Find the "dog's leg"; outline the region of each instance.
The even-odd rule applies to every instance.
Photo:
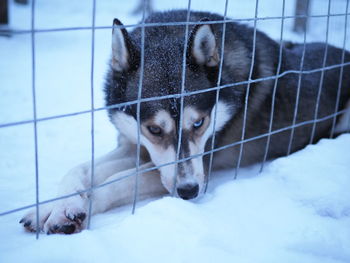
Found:
[[[134,199],[136,183],[136,167],[128,170],[120,172],[108,178],[106,181],[102,183],[100,187],[94,190],[93,195],[93,214],[105,211],[112,207],[116,207],[131,203]],[[159,170],[155,169],[147,172],[142,172],[138,174],[138,183],[137,200],[143,200],[147,198],[159,196],[166,194],[167,192],[161,181]],[[140,166],[139,171],[154,167],[153,163],[149,162]]]
[[[91,163],[85,163],[73,169],[65,176],[60,185],[58,197],[84,191],[83,193],[59,200],[49,204],[41,205],[39,209],[39,228],[47,233],[71,233],[78,232],[85,227],[85,220],[88,208],[88,192],[85,191],[91,187]],[[120,171],[126,170],[135,167],[135,159],[134,146],[125,143],[114,151],[95,161],[94,178],[94,185],[98,185],[112,175]],[[36,212],[34,208],[20,221],[28,231],[36,231]],[[133,156],[131,157],[124,157],[126,156]]]
[[[62,233],[69,234],[79,232],[87,226],[85,220],[88,210],[88,200],[87,196],[79,195],[61,200],[54,203],[43,206],[40,210],[41,215],[39,221],[41,229],[48,234],[57,233]],[[94,214],[105,211],[111,208],[131,203],[134,197],[136,168],[124,170],[109,177],[102,183],[100,187],[95,188],[92,194],[92,214]],[[158,196],[167,193],[160,180],[160,175],[158,169],[138,174],[138,200],[142,200],[146,198]],[[28,231],[35,231],[35,209],[22,220]],[[139,171],[153,167],[153,163],[148,163],[140,166]],[[118,160],[125,163],[128,159]]]

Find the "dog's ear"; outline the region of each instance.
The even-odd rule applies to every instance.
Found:
[[[219,63],[219,57],[218,48],[214,32],[210,24],[197,24],[193,29],[191,33],[189,38],[188,49],[187,53],[191,63],[195,62],[196,64],[200,65],[204,65],[210,67],[216,67]],[[200,22],[210,21],[208,19],[205,18],[200,20]]]
[[[130,38],[126,29],[121,27],[123,25],[116,17],[113,21],[112,38],[112,68],[116,71],[120,72],[130,70],[138,67],[139,59],[139,52],[135,46]]]

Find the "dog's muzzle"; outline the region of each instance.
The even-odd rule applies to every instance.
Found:
[[[187,200],[192,199],[198,196],[199,190],[199,185],[197,184],[186,184],[181,186],[180,185],[177,189],[177,192],[180,198]]]

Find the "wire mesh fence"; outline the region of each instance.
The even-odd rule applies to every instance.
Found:
[[[35,207],[36,211],[36,235],[38,239],[40,231],[39,222],[40,206],[55,201],[86,193],[90,195],[87,223],[90,228],[92,208],[92,197],[95,190],[120,181],[128,177],[135,177],[132,213],[135,212],[138,199],[139,184],[138,175],[167,166],[181,163],[198,157],[209,156],[209,167],[206,179],[206,189],[210,182],[210,178],[212,170],[213,154],[232,147],[239,147],[239,153],[238,160],[233,178],[238,178],[245,143],[265,138],[266,143],[260,171],[262,171],[268,156],[271,136],[286,131],[290,131],[287,155],[291,154],[295,128],[307,125],[312,125],[312,132],[310,136],[310,144],[314,141],[316,124],[332,119],[331,137],[333,137],[337,117],[347,110],[338,110],[341,85],[345,65],[350,67],[350,62],[345,62],[345,50],[346,46],[349,0],[346,1],[346,9],[344,13],[332,14],[330,10],[332,0],[328,1],[327,14],[317,15],[303,15],[285,16],[285,0],[283,0],[281,15],[274,17],[259,17],[259,0],[255,0],[255,17],[242,19],[232,19],[227,17],[228,6],[230,1],[226,0],[223,9],[223,21],[208,21],[190,22],[191,10],[191,0],[188,0],[186,21],[179,22],[145,23],[147,5],[144,5],[141,23],[129,25],[117,26],[119,28],[141,28],[140,76],[138,86],[137,99],[135,100],[103,107],[95,107],[94,91],[95,37],[96,30],[105,29],[112,30],[113,26],[96,26],[96,0],[93,0],[91,26],[85,27],[79,27],[40,29],[35,28],[35,18],[36,2],[32,0],[31,5],[31,30],[12,30],[10,34],[31,34],[32,99],[33,103],[33,119],[4,123],[0,123],[0,128],[29,124],[33,125],[34,132],[35,158],[35,203],[6,211],[0,213],[3,216],[19,211]],[[48,32],[73,31],[87,30],[91,31],[91,62],[90,85],[91,100],[89,109],[46,117],[38,118],[37,114],[36,91],[36,34]],[[41,201],[39,195],[39,175],[39,168],[38,157],[40,153],[38,149],[38,140],[37,123],[55,119],[61,119],[84,114],[90,114],[91,122],[91,170],[90,187],[85,190]],[[210,149],[202,153],[184,158],[180,157],[184,103],[186,97],[215,91],[216,106],[222,90],[235,87],[246,84],[246,91],[243,110],[243,118],[241,140],[219,147],[215,147],[215,129],[217,113],[217,105],[214,109],[214,122],[210,142]],[[122,108],[131,105],[136,105],[137,113],[137,144],[135,172],[105,183],[95,184],[95,125],[94,120],[96,112]],[[145,41],[145,29],[149,27],[163,27],[166,26],[185,26],[181,77],[181,92],[169,95],[160,94],[155,97],[142,97],[143,88]],[[142,169],[140,161],[141,141],[141,103],[152,102],[170,99],[180,99],[180,118],[176,154],[176,161]],[[190,26],[201,24],[217,24],[222,25],[220,60],[216,86],[210,88],[193,91],[186,91],[186,63],[187,47]],[[304,69],[307,31],[303,31],[303,49],[299,69],[281,71],[282,56],[284,36],[284,23],[286,19],[295,19],[298,18],[327,18],[326,37],[326,47],[323,57],[322,67],[309,70]],[[253,22],[253,35],[251,61],[248,80],[225,84],[221,84],[221,78],[224,58],[226,25],[235,22]],[[280,20],[280,30],[278,64],[274,75],[258,78],[253,78],[253,73],[256,51],[256,44],[257,22],[265,20]],[[253,137],[246,137],[246,123],[251,85],[265,81],[274,81],[271,105],[269,128],[267,132]],[[277,129],[273,129],[275,105],[275,97],[279,79],[292,74],[298,75],[297,90],[292,125]],[[321,73],[316,105],[314,112],[314,118],[301,122],[297,122],[298,108],[302,76],[314,73]],[[329,23],[330,17],[344,17],[345,21],[344,27],[343,50],[340,64],[326,65],[328,47]],[[337,97],[333,114],[321,117],[318,114],[325,72],[334,69],[339,69],[340,73],[338,86]],[[176,181],[174,181],[173,193],[175,193]],[[175,167],[175,176],[177,171]]]

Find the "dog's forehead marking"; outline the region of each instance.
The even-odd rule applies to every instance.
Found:
[[[233,113],[232,109],[230,106],[230,105],[223,101],[219,100],[217,104],[213,107],[211,114],[211,126],[213,125],[213,121],[216,116],[215,128],[215,131],[220,131],[230,119],[232,117]],[[216,115],[215,112],[215,107],[216,109]]]
[[[154,117],[154,123],[162,128],[165,132],[166,133],[170,133],[174,128],[174,121],[170,114],[166,111],[164,110],[160,110],[158,111],[157,111]]]
[[[199,112],[194,108],[190,106],[186,106],[184,109],[183,114],[184,114],[183,119],[183,129],[188,130],[190,130],[192,127],[194,122],[196,122],[200,116]]]

